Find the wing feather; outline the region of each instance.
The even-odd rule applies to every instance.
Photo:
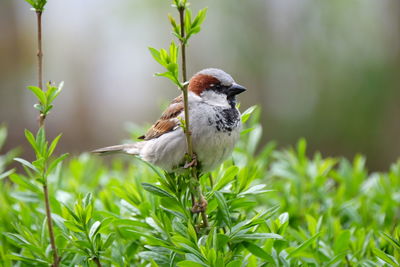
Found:
[[[149,129],[145,135],[139,137],[139,139],[150,140],[158,137],[166,133],[174,130],[178,128],[180,123],[178,116],[183,112],[184,108],[183,99],[182,94],[172,101],[169,107],[164,111],[159,120],[158,119],[154,125]]]

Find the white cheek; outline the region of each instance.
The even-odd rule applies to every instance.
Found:
[[[216,106],[226,107],[230,107],[227,98],[225,94],[220,94],[213,92],[215,91],[208,90],[201,93],[201,97],[204,102],[211,105]]]

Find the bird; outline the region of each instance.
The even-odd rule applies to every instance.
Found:
[[[212,171],[231,155],[235,145],[239,139],[242,126],[240,112],[237,107],[237,95],[246,91],[246,88],[236,83],[229,73],[217,68],[207,68],[198,72],[189,80],[188,87],[189,130],[192,138],[192,145],[196,158],[196,163],[200,172],[204,173]],[[187,152],[187,146],[186,137],[182,125],[185,115],[183,94],[173,100],[160,117],[145,134],[139,137],[140,141],[135,143],[110,146],[94,150],[93,152],[102,154],[120,152],[138,156],[143,160],[159,167],[168,172],[173,172],[185,168],[185,156]]]

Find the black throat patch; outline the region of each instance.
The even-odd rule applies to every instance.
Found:
[[[215,107],[216,111],[215,126],[218,132],[219,131],[226,132],[230,132],[237,127],[240,120],[238,110],[235,108],[222,109],[221,107]],[[212,121],[209,117],[209,122],[213,122]]]

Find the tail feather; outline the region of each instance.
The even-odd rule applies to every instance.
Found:
[[[140,148],[143,146],[139,143],[134,143],[132,144],[126,144],[111,146],[97,149],[92,151],[92,153],[105,154],[121,153],[125,153],[135,155],[139,155],[140,153]]]

